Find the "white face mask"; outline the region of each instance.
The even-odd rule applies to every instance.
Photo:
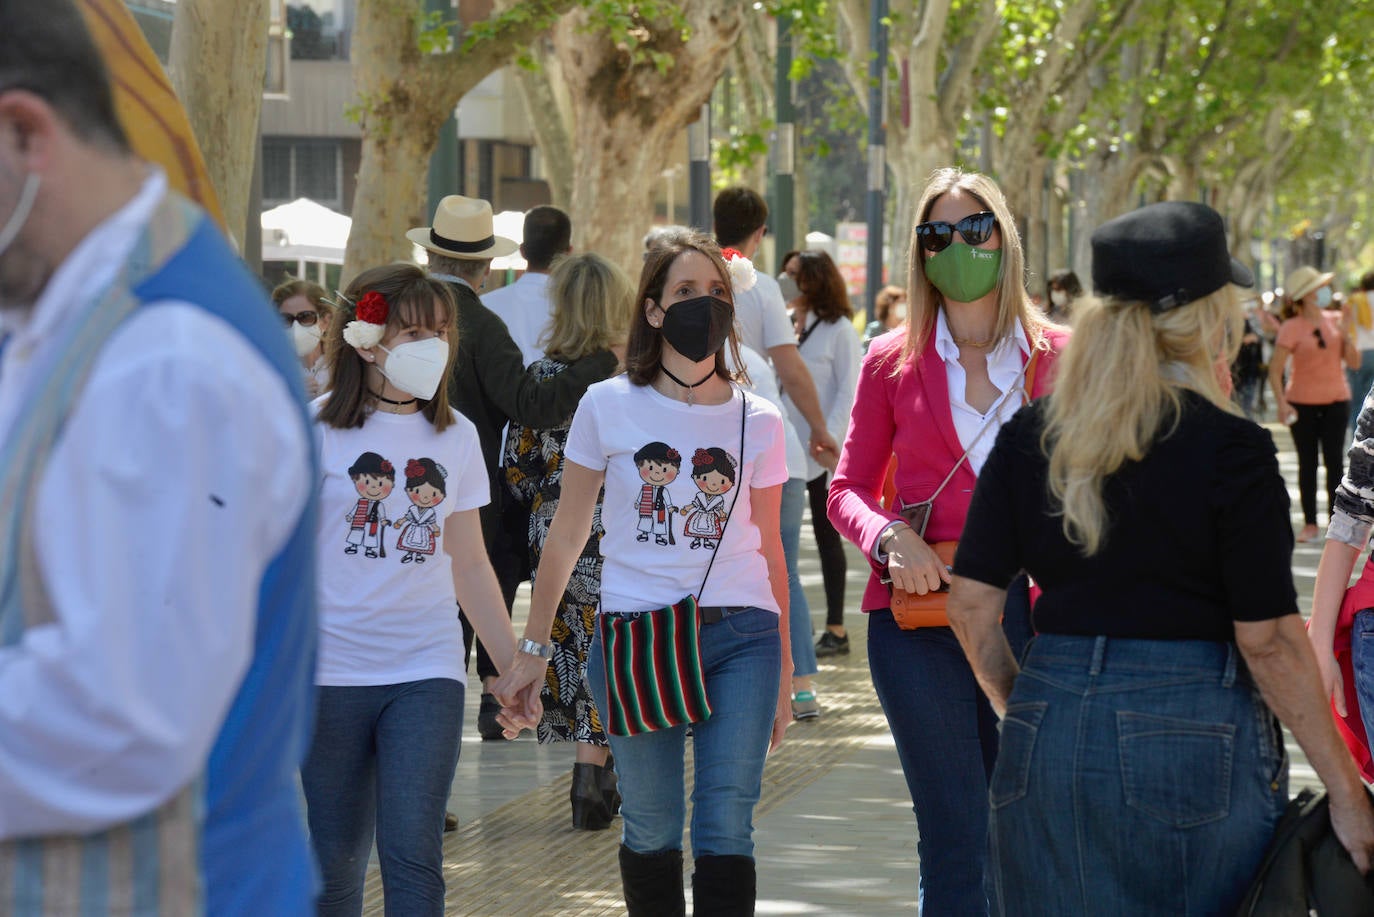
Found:
[[[443,379],[449,355],[449,344],[436,336],[430,339],[402,344],[391,350],[385,347],[380,348],[389,355],[385,365],[378,367],[391,384],[411,395],[427,400],[433,397]]]
[[[907,309],[905,303],[900,303],[891,307],[889,315],[895,320],[900,323],[906,319],[907,313]]]
[[[290,331],[295,351],[298,357],[303,357],[310,353],[321,342],[321,332],[318,325],[310,326],[305,326],[293,321]]]
[[[1316,302],[1319,308],[1326,308],[1332,303],[1333,295],[1331,288],[1325,286],[1316,291]]]
[[[1054,290],[1050,292],[1050,298],[1053,305],[1062,307],[1068,303],[1068,297],[1067,293],[1061,290]]]

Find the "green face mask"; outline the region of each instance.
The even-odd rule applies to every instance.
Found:
[[[955,242],[925,261],[924,267],[926,275],[946,300],[963,303],[974,302],[986,295],[996,287],[1000,271],[1002,251],[976,248],[961,242]]]

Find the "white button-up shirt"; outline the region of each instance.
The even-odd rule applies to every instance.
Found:
[[[545,356],[539,342],[552,323],[552,306],[548,293],[548,274],[527,272],[511,284],[481,296],[482,303],[494,312],[503,320],[513,339],[520,348],[526,367]]]
[[[168,800],[201,771],[252,656],[260,582],[267,565],[285,544],[315,482],[309,479],[309,442],[285,384],[258,352],[229,323],[190,303],[163,300],[140,307],[115,331],[101,351],[37,481],[34,553],[57,620],[25,631],[20,643],[0,648],[0,838],[93,832],[147,813]],[[131,201],[86,236],[54,273],[32,309],[4,314],[2,331],[12,335],[0,359],[0,438],[5,437],[22,410],[30,373],[85,305],[109,286],[163,194],[167,183],[157,172]]]
[[[962,446],[969,451],[968,462],[975,475],[979,473],[993,446],[1000,426],[1012,417],[1023,404],[1025,381],[1022,372],[1030,353],[1029,341],[1019,321],[1014,324],[1014,335],[1001,339],[987,356],[987,368],[990,381],[1002,394],[986,412],[980,412],[966,401],[967,379],[965,370],[959,362],[959,347],[954,341],[943,308],[937,312],[935,347],[945,366],[953,421]]]

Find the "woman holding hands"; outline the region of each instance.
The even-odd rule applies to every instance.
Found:
[[[695,769],[692,821],[694,899],[698,913],[752,913],[755,891],[751,813],[759,797],[764,759],[792,719],[787,614],[788,581],[779,533],[779,504],[786,471],[782,419],[776,408],[736,387],[725,366],[724,347],[734,345],[733,287],[746,288],[754,273],[747,261],[732,251],[728,268],[720,250],[703,235],[673,239],[646,253],[626,355],[627,374],[589,387],[574,417],[565,448],[561,498],[547,536],[523,644],[537,653],[547,644],[558,601],[591,530],[598,494],[604,485],[601,551],[604,561],[598,625],[588,660],[587,681],[606,724],[622,792],[623,837],[619,856],[626,903],[631,916],[683,914],[682,835],[685,820],[684,761],[687,723],[636,731],[610,701],[608,666],[622,679],[633,666],[618,656],[610,638],[635,622],[676,623],[699,634],[700,680],[712,711],[691,724]],[[544,672],[543,660],[520,654],[513,669],[495,685],[506,723],[522,723],[538,706],[536,698]],[[685,532],[683,508],[710,506],[715,522],[709,536]],[[674,617],[690,595],[699,601],[694,619]]]

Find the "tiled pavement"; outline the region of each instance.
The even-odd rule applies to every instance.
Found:
[[[783,747],[768,762],[762,799],[756,813],[760,915],[822,915],[875,917],[916,913],[916,832],[910,804],[894,748],[868,678],[862,617],[857,611],[867,565],[852,552],[848,620],[852,652],[823,661],[816,685],[825,712],[819,720],[792,725]],[[480,742],[475,729],[478,693],[468,695],[462,754],[449,805],[461,820],[460,830],[445,837],[448,914],[478,917],[527,917],[623,914],[616,855],[619,826],[603,832],[576,832],[570,827],[568,797],[571,751],[563,746],[538,746],[527,733],[515,742]],[[1303,614],[1307,614],[1320,543],[1298,546],[1293,562]],[[816,621],[823,618],[819,564],[803,537],[802,573]],[[1296,512],[1296,460],[1287,428],[1270,424]],[[1293,791],[1315,780],[1299,750],[1291,741]],[[365,913],[381,915],[381,886],[374,866],[369,876]],[[523,589],[516,610],[518,627],[529,595]]]

